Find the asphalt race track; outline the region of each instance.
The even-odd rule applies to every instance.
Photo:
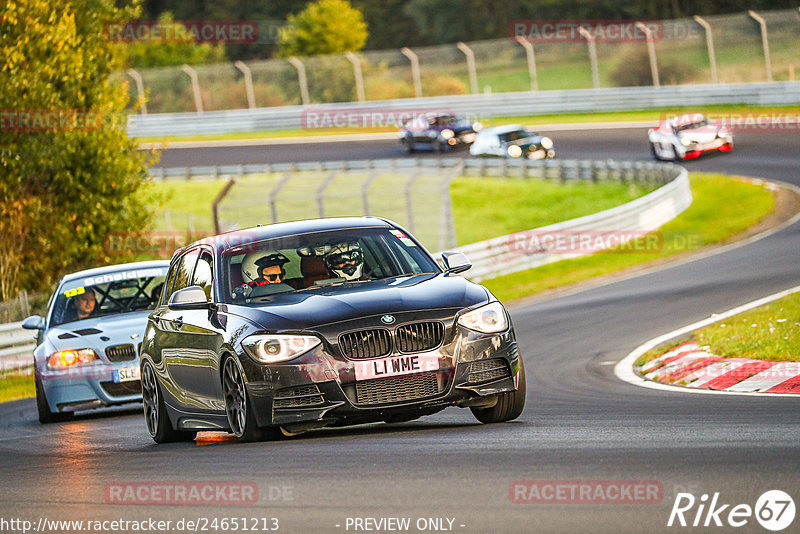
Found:
[[[729,531],[728,512],[738,504],[754,505],[765,490],[782,489],[800,503],[800,407],[798,399],[690,394],[640,388],[617,380],[612,366],[642,342],[663,333],[768,294],[800,284],[800,223],[758,241],[701,259],[553,299],[534,301],[511,310],[528,374],[528,404],[521,418],[511,423],[482,427],[467,410],[451,409],[415,422],[319,431],[276,442],[241,444],[222,438],[195,443],[156,446],[149,437],[139,410],[82,416],[74,422],[43,426],[36,422],[34,401],[26,400],[0,405],[0,467],[2,516],[38,522],[40,518],[89,520],[118,519],[279,518],[280,532],[364,532],[369,521],[356,530],[354,518],[410,518],[411,533],[431,524],[419,518],[446,518],[438,531],[473,532],[610,532]],[[162,156],[161,166],[203,165],[217,163],[401,157],[395,142],[373,142],[169,150]],[[686,163],[688,169],[743,174],[800,184],[799,133],[754,132],[737,134],[734,152]],[[106,504],[105,487],[134,481],[159,483],[189,481],[253,482],[259,486],[258,504],[247,506],[186,506]],[[656,504],[517,504],[510,501],[509,486],[516,480],[563,481],[591,480],[654,481],[664,489]],[[548,132],[553,137],[560,158],[648,159],[644,129]],[[718,497],[718,505],[730,505],[719,517],[725,527],[696,528],[666,527],[677,492]],[[738,532],[765,532],[754,516]],[[685,516],[690,525],[699,509],[697,504]],[[800,518],[785,532],[800,531]]]

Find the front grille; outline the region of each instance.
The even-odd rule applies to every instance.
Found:
[[[134,381],[129,381],[117,383],[115,382],[101,382],[100,385],[110,396],[125,396],[137,394],[141,394],[141,383],[138,379]]]
[[[308,385],[304,386],[298,386],[280,389],[276,392],[273,403],[274,408],[290,408],[311,406],[323,404],[324,400],[323,396],[316,385]]]
[[[135,359],[137,354],[133,344],[122,344],[124,345],[119,345],[108,347],[105,350],[106,357],[112,362],[117,362],[130,361]]]
[[[356,382],[356,393],[357,403],[361,405],[373,405],[421,399],[438,395],[440,393],[439,382],[436,371],[396,377],[368,380]]]
[[[468,383],[475,384],[506,378],[511,375],[509,367],[505,359],[489,359],[471,363],[468,378]]]
[[[391,337],[389,331],[385,329],[372,329],[346,333],[339,336],[339,346],[344,356],[351,359],[361,359],[374,358],[388,355],[391,351]]]
[[[395,335],[397,347],[400,352],[409,353],[426,351],[438,347],[442,342],[444,331],[444,327],[442,323],[438,322],[420,322],[405,325],[398,327]]]

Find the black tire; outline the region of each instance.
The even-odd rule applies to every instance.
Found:
[[[408,138],[403,138],[401,142],[403,149],[406,154],[411,154],[413,153],[415,149],[414,144],[412,140]]]
[[[524,409],[526,398],[526,384],[525,373],[522,358],[519,358],[519,378],[517,390],[500,394],[496,405],[490,408],[470,408],[474,416],[482,423],[486,424],[504,422],[513,420],[519,417]]]
[[[179,431],[174,429],[167,413],[164,402],[163,395],[154,370],[150,362],[145,362],[142,367],[141,378],[143,401],[143,409],[148,430],[155,443],[163,443],[189,441],[195,440],[196,431]]]
[[[281,429],[270,427],[266,428],[258,426],[252,404],[243,377],[243,372],[235,357],[228,357],[223,361],[222,386],[224,396],[226,413],[231,431],[240,442],[253,442],[276,438]]]
[[[431,144],[433,152],[438,153],[442,153],[443,151],[443,146],[441,141],[437,138],[433,140]]]
[[[656,160],[661,160],[661,158],[656,150],[655,143],[650,142],[650,150],[652,157]]]
[[[74,414],[70,412],[60,413],[62,412],[52,412],[49,407],[43,387],[39,379],[35,379],[35,386],[36,400],[38,415],[38,419],[40,423],[45,424],[68,421],[74,418]]]

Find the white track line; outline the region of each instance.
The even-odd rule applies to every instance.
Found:
[[[800,292],[800,285],[759,299],[734,308],[719,314],[715,314],[705,319],[659,336],[646,342],[638,347],[614,366],[614,374],[620,379],[631,384],[643,387],[667,391],[703,394],[732,395],[786,397],[792,397],[792,395],[772,393],[720,391],[701,389],[664,384],[647,380],[635,374],[633,370],[633,364],[641,355],[663,343],[675,338],[749,310],[769,303],[796,292]]]

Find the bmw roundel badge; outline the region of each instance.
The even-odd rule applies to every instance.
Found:
[[[395,322],[395,317],[391,315],[385,315],[381,317],[381,321],[386,324],[391,324]]]

